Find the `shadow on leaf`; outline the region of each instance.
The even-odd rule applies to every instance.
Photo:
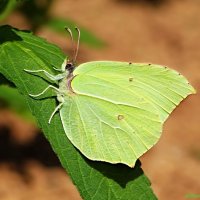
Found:
[[[0,29],[0,44],[2,44],[8,42],[18,41],[22,41],[22,38],[15,33],[14,30],[18,30],[13,28],[12,28],[8,25],[3,25],[5,26],[1,26]]]
[[[125,188],[128,183],[136,179],[143,174],[143,172],[141,168],[141,163],[138,159],[133,169],[123,164],[112,164],[104,162],[96,161],[92,161],[88,159],[82,155],[87,163],[89,165],[94,169],[98,171],[106,177],[113,180],[123,188]]]

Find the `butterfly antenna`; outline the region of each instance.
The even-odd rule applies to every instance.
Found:
[[[69,34],[71,39],[73,50],[73,54],[74,56],[76,52],[75,51],[75,47],[73,35],[71,29],[67,27],[65,27],[65,29]]]
[[[78,32],[78,36],[76,49],[74,53],[74,62],[76,62],[77,57],[79,49],[80,39],[80,29],[77,27],[75,27],[76,31]]]

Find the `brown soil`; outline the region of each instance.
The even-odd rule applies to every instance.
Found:
[[[114,60],[157,63],[169,66],[177,70],[188,78],[191,83],[198,92],[200,84],[199,62],[200,58],[200,45],[199,41],[200,31],[200,15],[199,11],[200,5],[200,0],[181,0],[151,1],[152,3],[147,3],[150,1],[113,0],[95,0],[91,1],[71,0],[54,1],[51,11],[52,15],[71,18],[82,26],[86,27],[93,32],[107,43],[107,47],[103,49],[94,50],[84,45],[81,46],[79,59],[80,62],[95,60]],[[40,200],[49,199],[53,200],[62,199],[70,199],[76,200],[80,199],[79,195],[65,173],[61,168],[55,156],[51,151],[50,148],[41,135],[36,134],[35,129],[30,125],[25,124],[12,114],[5,114],[6,111],[0,113],[0,126],[1,124],[0,144],[4,147],[1,152],[0,169],[0,199],[9,200],[35,199]],[[163,134],[159,143],[141,158],[142,166],[146,174],[151,180],[153,189],[160,200],[184,200],[186,194],[191,193],[200,194],[200,147],[199,145],[200,137],[199,133],[200,109],[199,105],[200,97],[198,93],[186,99],[173,113],[165,124]],[[38,34],[57,44],[65,51],[70,50],[66,45],[66,38],[55,34],[46,29],[41,29]],[[28,28],[27,21],[18,14],[16,14],[8,19],[8,23],[20,28]],[[12,124],[17,124],[14,129]],[[43,159],[48,157],[50,160]],[[40,155],[42,151],[44,154]]]

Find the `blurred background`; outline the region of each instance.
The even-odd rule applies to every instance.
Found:
[[[18,0],[0,0],[0,25],[9,24],[20,29],[28,29],[33,31],[36,35],[40,36],[57,45],[68,55],[73,54],[69,36],[64,30],[65,26],[72,27],[78,26],[81,30],[82,36],[78,59],[78,63],[96,60],[107,60],[154,63],[164,65],[177,70],[186,77],[197,90],[197,94],[189,96],[172,114],[165,124],[161,140],[141,158],[143,170],[151,181],[153,189],[159,200],[181,200],[191,198],[190,194],[200,194],[200,119],[200,96],[198,92],[200,85],[200,0],[94,0],[90,1],[74,0]],[[11,84],[0,75],[0,83],[5,85],[0,87],[0,199],[5,200],[46,200],[56,200],[61,199],[80,200],[81,198],[57,159],[50,146],[37,127],[35,122],[29,111],[25,101]]]

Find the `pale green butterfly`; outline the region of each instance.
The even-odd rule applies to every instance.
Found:
[[[175,71],[163,66],[148,64],[122,62],[102,61],[87,62],[75,67],[74,62],[76,59],[79,45],[80,33],[78,28],[78,42],[73,62],[70,62],[65,60],[60,69],[61,73],[55,76],[50,74],[46,71],[42,70],[32,71],[34,70],[25,70],[28,72],[43,72],[49,79],[58,81],[58,89],[50,84],[42,93],[30,96],[37,97],[43,94],[50,88],[56,91],[59,104],[55,109],[50,117],[49,124],[53,116],[59,110],[61,119],[65,133],[74,146],[82,152],[87,158],[97,161],[103,161],[111,163],[122,163],[127,165],[133,167],[137,159],[154,145],[159,139],[161,135],[163,123],[179,103],[190,94],[195,93],[194,89],[183,76]],[[69,32],[73,41],[71,30],[67,29]]]

